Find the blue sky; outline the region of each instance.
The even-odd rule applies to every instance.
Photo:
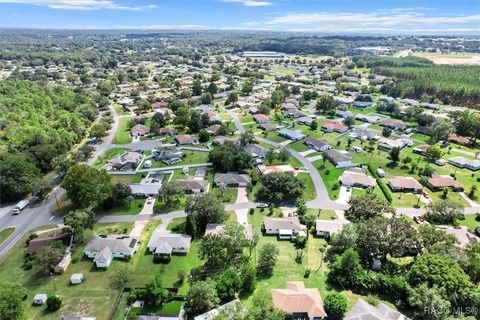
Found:
[[[306,0],[0,0],[0,27],[18,28],[125,29],[200,29],[245,30],[301,31],[345,33],[440,34],[467,34],[480,35],[480,0]]]

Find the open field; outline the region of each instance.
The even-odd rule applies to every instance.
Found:
[[[470,53],[454,53],[422,52],[415,52],[410,54],[419,57],[425,58],[432,61],[436,64],[442,64],[459,65],[463,64],[472,65],[480,65],[480,54]]]
[[[130,118],[128,117],[123,117],[121,118],[120,119],[118,129],[113,140],[113,143],[118,144],[127,144],[131,142],[132,142],[132,138],[130,134],[130,130],[129,126]]]

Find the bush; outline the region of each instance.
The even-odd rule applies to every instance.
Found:
[[[476,213],[475,220],[479,222],[480,222],[480,213]]]
[[[75,264],[79,262],[79,258],[77,257],[76,257],[72,259],[72,263]]]
[[[46,302],[47,306],[47,309],[50,311],[54,311],[59,310],[62,304],[62,301],[60,297],[56,295],[49,295]]]
[[[165,264],[170,262],[172,256],[168,255],[155,254],[153,259],[154,263],[161,263]]]
[[[331,292],[333,293],[329,293],[325,299],[324,307],[329,319],[336,320],[344,319],[343,318],[345,313],[347,309],[347,300],[344,296],[339,293],[335,292]]]
[[[368,164],[368,169],[369,171],[376,180],[378,184],[388,203],[391,203],[393,200],[391,192],[389,188],[384,181],[384,180],[379,177],[374,166],[370,164],[369,166]]]
[[[311,271],[310,269],[306,269],[304,273],[304,277],[305,279],[309,278]]]
[[[34,265],[34,261],[32,260],[28,260],[30,261],[26,261],[24,264],[24,270],[30,270],[32,269]]]

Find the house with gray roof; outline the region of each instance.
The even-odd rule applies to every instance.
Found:
[[[142,161],[143,157],[142,153],[134,152],[125,152],[109,160],[106,165],[103,166],[102,169],[107,170],[130,171],[135,169],[138,164]]]
[[[261,145],[253,144],[249,144],[244,147],[244,151],[255,159],[263,159],[267,153],[268,151],[267,149],[260,146]]]
[[[305,137],[304,143],[310,148],[315,150],[319,152],[322,152],[333,148],[334,147],[330,146],[326,140],[319,140],[312,137],[307,137],[306,139]]]
[[[251,178],[248,174],[228,173],[216,173],[214,177],[214,182],[216,186],[221,187],[245,187],[251,182]]]
[[[293,142],[301,140],[305,138],[305,135],[300,131],[302,130],[292,130],[284,128],[279,131],[279,135],[280,135],[293,141]]]
[[[167,231],[157,228],[153,233],[150,239],[147,247],[149,251],[154,254],[168,255],[175,254],[186,254],[189,252],[191,241],[191,236],[184,234],[179,234],[171,233]]]
[[[462,156],[456,156],[458,157],[453,157],[448,160],[449,163],[460,168],[465,168],[474,171],[480,170],[480,160],[474,160],[468,159]]]
[[[185,193],[190,194],[196,194],[205,193],[208,189],[208,181],[204,180],[200,180],[193,179],[189,180],[176,180],[171,182],[173,183],[180,187]]]
[[[171,165],[182,161],[183,159],[183,154],[181,150],[174,148],[169,148],[167,149],[155,149],[152,154],[154,158],[158,161],[161,161],[168,165]]]
[[[284,218],[276,218],[266,217],[263,222],[263,227],[265,234],[270,235],[278,235],[278,239],[291,239],[296,236],[300,234],[305,231],[305,226],[300,223],[298,217]]]
[[[340,151],[333,149],[331,149],[324,152],[328,160],[338,168],[347,167],[353,166],[352,165],[351,161],[352,159],[352,155],[345,151]]]
[[[364,319],[373,320],[410,320],[406,316],[386,305],[383,302],[376,306],[372,305],[360,298],[350,311],[345,315],[344,320],[366,320]]]
[[[119,258],[128,259],[134,254],[138,247],[138,237],[131,237],[123,235],[111,235],[107,236],[96,236],[85,246],[84,253],[88,258],[92,258],[98,268],[108,268],[114,258]]]

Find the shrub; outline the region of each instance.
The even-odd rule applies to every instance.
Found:
[[[388,203],[391,203],[393,200],[392,195],[390,190],[384,181],[384,180],[379,177],[374,166],[370,164],[369,166],[368,164],[368,169],[369,171],[376,180],[378,184]]]
[[[324,307],[329,319],[336,320],[344,319],[343,318],[345,313],[347,309],[347,300],[344,296],[339,293],[335,292],[331,292],[333,293],[329,293],[325,299]]]
[[[76,257],[72,259],[72,263],[75,264],[79,262],[79,258],[77,257]]]
[[[59,310],[62,304],[62,301],[60,297],[56,295],[49,295],[46,302],[47,306],[47,309],[50,311],[54,311]]]
[[[153,259],[154,263],[163,263],[165,264],[170,262],[171,258],[171,256],[167,255],[155,254]]]
[[[305,279],[309,278],[311,271],[310,269],[306,269],[304,273],[304,277]]]
[[[24,265],[24,270],[30,270],[32,269],[34,265],[34,261],[30,260],[31,261],[26,261]]]

